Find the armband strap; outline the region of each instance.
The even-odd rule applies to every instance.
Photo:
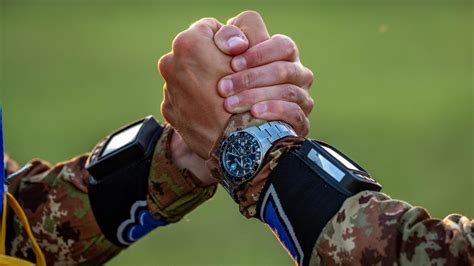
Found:
[[[216,188],[211,186],[203,188],[194,176],[188,170],[180,170],[172,163],[169,148],[169,143],[173,130],[170,126],[165,126],[162,131],[156,133],[153,139],[153,143],[143,157],[136,160],[134,164],[124,166],[101,180],[95,180],[91,177],[88,187],[91,206],[97,222],[106,238],[118,246],[128,246],[154,229],[177,221],[190,211],[209,198],[214,194]]]
[[[323,228],[341,207],[344,201],[355,194],[342,186],[330,181],[326,178],[321,177],[308,162],[304,160],[298,150],[307,149],[310,140],[306,140],[300,149],[294,149],[282,156],[274,170],[270,174],[261,195],[257,207],[258,218],[268,225],[298,265],[308,265],[314,245]]]

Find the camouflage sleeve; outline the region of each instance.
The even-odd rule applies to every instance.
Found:
[[[319,237],[314,247],[310,265],[425,265],[474,265],[474,221],[460,215],[452,214],[442,220],[432,218],[424,208],[414,207],[405,202],[392,199],[383,193],[364,191],[346,200],[341,208],[325,227]]]
[[[44,253],[48,265],[61,264],[75,264],[84,263],[99,264],[105,262],[121,250],[104,238],[96,222],[90,207],[86,185],[88,174],[84,167],[88,156],[83,155],[66,162],[60,163],[52,167],[47,162],[39,160],[33,160],[10,178],[12,185],[19,184],[15,194],[9,186],[9,190],[14,193],[23,208],[32,228],[33,233]],[[14,256],[34,261],[34,255],[29,241],[20,222],[15,217],[8,228],[9,236],[9,253]]]
[[[73,265],[77,264],[100,265],[109,260],[124,248],[117,246],[105,238],[98,225],[91,208],[87,190],[87,182],[89,175],[85,168],[88,155],[85,154],[53,166],[42,160],[33,160],[19,170],[17,165],[10,159],[6,160],[9,175],[8,188],[10,192],[14,194],[24,209],[36,238],[45,255],[48,265]],[[216,186],[201,187],[195,178],[186,170],[179,170],[172,163],[169,154],[169,138],[173,131],[167,127],[156,146],[149,177],[148,207],[151,214],[156,217],[166,217],[176,221],[199,205],[214,194]],[[27,237],[20,222],[10,216],[7,242],[9,253],[14,256],[34,261],[34,255]]]

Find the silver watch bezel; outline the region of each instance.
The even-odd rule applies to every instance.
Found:
[[[267,147],[266,151],[262,142],[256,135],[252,133],[247,130],[240,130],[230,134],[223,142],[220,149],[219,160],[220,167],[225,177],[225,179],[230,185],[234,187],[246,182],[254,177],[259,170],[262,164],[263,159],[268,149]],[[238,177],[231,174],[227,168],[224,163],[224,159],[227,154],[226,152],[228,146],[233,140],[236,135],[246,134],[252,137],[256,141],[259,146],[260,151],[258,159],[254,160],[254,165],[250,172],[242,177]],[[235,181],[237,179],[241,180]]]
[[[290,125],[280,121],[270,121],[258,126],[253,126],[230,133],[223,141],[219,149],[219,166],[221,175],[220,182],[227,191],[227,192],[235,197],[234,192],[236,188],[254,178],[256,174],[260,171],[264,159],[274,142],[278,141],[278,140],[288,136],[297,136],[297,135]],[[235,135],[244,133],[243,132],[253,137],[260,147],[260,153],[259,158],[255,161],[255,165],[252,170],[252,172],[238,180],[239,177],[235,177],[229,173],[229,172],[223,164],[226,148]]]

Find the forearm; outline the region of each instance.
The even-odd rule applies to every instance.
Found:
[[[473,221],[455,214],[443,220],[432,219],[423,208],[415,208],[404,202],[391,199],[384,194],[373,191],[365,191],[356,195],[325,181],[310,168],[299,162],[297,157],[288,155],[290,150],[298,149],[298,141],[290,141],[290,143],[279,142],[280,148],[276,147],[271,151],[263,168],[269,170],[260,172],[255,178],[264,184],[258,193],[249,191],[256,188],[246,184],[237,194],[237,201],[246,217],[256,217],[268,224],[292,257],[300,264],[322,265],[329,264],[375,264],[380,262],[384,264],[431,264],[439,262],[452,266],[457,263],[472,264],[474,243]],[[256,183],[252,179],[248,184]],[[295,146],[288,150],[291,145]]]
[[[111,216],[121,210],[129,215],[131,211],[130,206],[122,206],[118,204],[121,199],[138,190],[143,192],[140,197],[131,199],[134,202],[142,200],[145,204],[141,210],[147,209],[149,225],[145,226],[131,224],[135,229],[134,241],[158,226],[175,222],[214,195],[216,184],[202,184],[187,170],[175,165],[171,155],[170,138],[174,131],[167,125],[154,149],[152,161],[147,175],[142,179],[131,176],[125,184],[108,186],[113,190],[103,198],[91,195],[87,187],[90,174],[86,169],[87,154],[72,159],[52,166],[42,160],[34,160],[18,171],[18,167],[11,158],[6,161],[10,192],[14,193],[27,214],[30,223],[49,264],[54,262],[74,263],[85,262],[93,264],[100,264],[110,259],[123,249],[123,245],[115,244],[105,236],[101,227],[111,227],[106,220],[101,220],[102,224],[98,225],[97,216]],[[10,244],[10,254],[21,257],[28,257],[30,253],[28,239],[24,236],[21,224],[15,222],[9,226]],[[104,207],[100,214],[92,212],[91,201],[98,201]],[[120,224],[127,221],[115,221]],[[139,179],[145,182],[134,182]]]
[[[106,238],[118,246],[124,247],[128,246],[150,232],[155,228],[179,221],[184,216],[212,196],[216,188],[215,184],[205,185],[187,169],[178,167],[173,160],[173,153],[171,149],[171,142],[174,131],[170,126],[164,125],[158,130],[154,131],[152,141],[147,144],[146,152],[135,157],[130,161],[126,163],[110,165],[100,164],[109,170],[104,176],[99,176],[97,171],[91,171],[91,177],[88,185],[90,202],[97,221]],[[99,150],[94,150],[93,154],[101,154],[101,150],[113,137],[106,139],[97,146]],[[114,154],[119,154],[125,151],[121,148],[112,152]],[[89,161],[95,161],[94,156],[90,156]],[[149,129],[143,128],[144,133]]]
[[[474,265],[474,221],[457,214],[450,215],[442,220],[432,218],[424,208],[412,206],[405,202],[392,199],[383,193],[366,191],[346,200],[341,208],[337,213],[327,224],[319,236],[315,244],[310,264],[314,265],[327,264],[375,264],[380,263],[384,265]]]

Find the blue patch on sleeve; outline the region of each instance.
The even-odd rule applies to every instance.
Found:
[[[294,229],[283,208],[279,198],[273,185],[270,185],[266,191],[262,202],[262,206],[260,210],[260,219],[264,221],[270,228],[292,258],[298,265],[302,265],[305,258],[305,255],[302,249],[299,241],[296,236]]]
[[[144,199],[143,201],[136,201],[132,206],[130,210],[130,218],[126,220],[121,223],[117,230],[117,238],[120,243],[124,245],[129,245],[136,241],[153,230],[158,227],[167,225],[168,223],[164,220],[157,219],[153,218],[147,207],[147,203]]]
[[[299,259],[295,248],[284,226],[281,222],[279,217],[276,212],[272,201],[269,201],[265,208],[265,215],[264,220],[269,226],[274,233],[280,241],[283,244],[295,261],[299,261]]]
[[[128,232],[128,236],[129,240],[133,242],[137,240],[150,232],[154,229],[160,226],[163,226],[167,224],[166,221],[162,220],[157,220],[152,217],[151,213],[147,210],[141,210],[138,215],[139,219],[139,223],[134,224],[130,226]]]

